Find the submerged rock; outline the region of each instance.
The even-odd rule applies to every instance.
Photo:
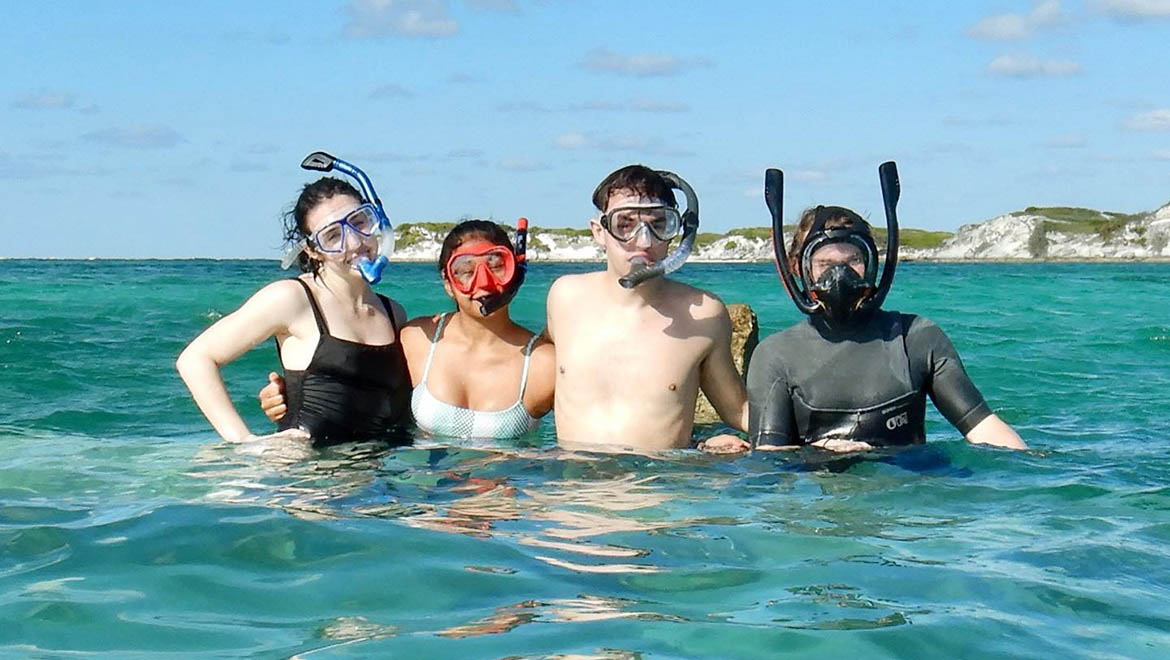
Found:
[[[746,374],[747,366],[750,361],[751,354],[759,342],[759,328],[757,316],[752,308],[747,304],[733,303],[726,306],[732,322],[731,350],[733,359],[742,379]],[[720,423],[720,417],[704,394],[700,392],[696,403],[695,420],[697,424]]]

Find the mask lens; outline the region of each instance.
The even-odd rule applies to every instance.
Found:
[[[515,272],[515,258],[511,251],[502,246],[493,246],[481,252],[474,251],[453,256],[448,263],[447,272],[452,283],[458,290],[469,294],[471,287],[476,286],[477,276],[482,270],[496,286],[505,287],[511,280]]]
[[[622,241],[628,241],[634,238],[642,226],[646,226],[654,237],[660,240],[670,240],[677,235],[681,227],[681,217],[677,209],[663,206],[618,209],[608,214],[609,232],[616,239]]]
[[[448,270],[451,277],[458,283],[464,285],[468,285],[472,281],[475,271],[477,258],[471,255],[460,255],[451,260]]]
[[[364,236],[370,236],[378,229],[378,221],[373,209],[366,205],[362,205],[346,217],[345,221],[358,232]]]
[[[344,229],[343,225],[344,221],[336,221],[325,226],[320,229],[314,234],[313,239],[319,249],[328,252],[340,252],[344,247]]]

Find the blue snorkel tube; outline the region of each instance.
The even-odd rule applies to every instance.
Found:
[[[770,168],[765,173],[765,200],[772,217],[772,240],[777,269],[784,286],[797,308],[806,315],[812,315],[825,310],[824,306],[809,295],[807,283],[798,284],[791,271],[784,241],[782,214],[784,181],[782,170]],[[858,305],[858,311],[866,312],[880,308],[891,288],[898,261],[899,226],[895,210],[900,197],[900,183],[896,166],[892,160],[879,165],[879,177],[882,190],[887,229],[887,248],[881,278],[873,295],[868,297]]]
[[[382,235],[379,240],[379,253],[375,259],[362,258],[358,264],[359,271],[368,283],[375,284],[380,281],[382,272],[389,262],[388,255],[393,252],[395,240],[392,226],[385,213],[383,205],[367,175],[359,168],[343,160],[334,157],[324,152],[318,151],[308,155],[301,164],[303,169],[327,172],[335,170],[356,180],[360,188],[364,202],[371,204],[375,210],[378,221],[378,228]]]

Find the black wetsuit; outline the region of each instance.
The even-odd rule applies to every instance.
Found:
[[[395,339],[390,345],[373,346],[336,338],[329,334],[327,323],[308,285],[300,279],[295,279],[304,287],[309,299],[320,336],[309,366],[304,370],[285,370],[287,412],[279,423],[279,429],[301,428],[309,433],[316,445],[333,444],[346,441],[382,438],[398,442],[409,441],[401,426],[409,422],[411,383],[392,308],[387,298],[378,294],[389,316]]]
[[[952,343],[937,325],[922,317],[880,310],[859,324],[835,332],[816,316],[763,340],[752,355],[747,378],[750,403],[750,438],[753,444],[791,445],[831,438],[865,441],[875,445],[905,445],[925,442],[925,398],[928,393],[938,410],[964,435],[992,412],[967,375]]]

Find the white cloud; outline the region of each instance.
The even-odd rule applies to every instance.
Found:
[[[408,98],[412,96],[411,92],[402,86],[392,83],[388,83],[380,86],[371,91],[368,97],[372,99],[385,98]]]
[[[1155,159],[1159,160],[1163,160],[1170,161],[1170,149],[1164,150],[1155,151],[1153,155]]]
[[[829,174],[823,170],[813,169],[801,169],[788,172],[788,174],[793,180],[808,183],[823,183],[829,180]]]
[[[522,158],[510,158],[502,159],[497,162],[497,167],[502,170],[517,172],[529,172],[550,169],[546,163],[534,159],[520,157]]]
[[[628,111],[654,113],[678,113],[689,112],[691,108],[688,104],[680,102],[661,101],[644,98],[638,98],[626,101],[593,100],[571,105],[567,109],[571,111]]]
[[[686,69],[709,64],[705,59],[685,59],[670,55],[641,54],[625,55],[615,53],[605,48],[596,48],[587,53],[581,63],[584,68],[595,71],[640,77],[669,76],[677,74]]]
[[[562,149],[592,149],[605,152],[636,152],[640,154],[665,156],[670,157],[683,157],[695,155],[690,151],[672,144],[660,138],[649,138],[642,136],[624,136],[590,137],[578,132],[570,132],[558,136],[555,140],[556,147]]]
[[[1123,123],[1124,127],[1130,130],[1139,131],[1170,131],[1170,109],[1158,109],[1136,115]]]
[[[153,125],[141,125],[124,128],[110,128],[88,133],[82,136],[85,140],[103,145],[135,149],[164,149],[173,147],[185,141],[175,130],[168,126],[157,124]]]
[[[431,38],[448,37],[458,33],[459,23],[449,15],[445,0],[352,0],[346,9],[351,18],[345,27],[345,35],[357,38],[378,37],[394,35]]]
[[[679,102],[657,101],[649,99],[633,99],[629,105],[630,109],[643,112],[660,113],[678,113],[690,111],[690,106],[685,103]]]
[[[466,0],[468,5],[473,9],[482,10],[500,11],[505,12],[515,12],[519,10],[514,0]]]
[[[1029,37],[1035,29],[1061,23],[1064,19],[1063,9],[1059,0],[1043,0],[1035,5],[1031,11],[1026,14],[1007,13],[988,16],[977,22],[966,31],[968,36],[976,39],[998,41],[1020,40]]]
[[[13,101],[11,105],[15,108],[39,110],[48,109],[67,109],[73,107],[75,103],[75,99],[74,95],[68,93],[48,92],[31,95]]]
[[[1004,54],[997,57],[988,64],[988,72],[994,75],[1022,78],[1067,76],[1081,73],[1082,67],[1078,62],[1070,60],[1045,60],[1033,56]]]
[[[1051,138],[1041,143],[1044,147],[1052,149],[1074,149],[1084,147],[1087,143],[1084,137],[1079,135],[1065,135]]]
[[[560,135],[556,138],[555,143],[556,147],[562,149],[579,149],[588,146],[589,141],[583,134],[575,132],[571,132]]]
[[[1122,20],[1135,21],[1164,18],[1170,18],[1170,0],[1097,0],[1096,5],[1102,11],[1114,17]]]

